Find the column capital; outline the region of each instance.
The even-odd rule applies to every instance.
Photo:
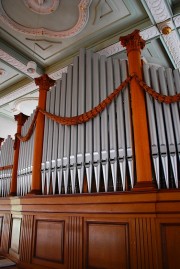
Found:
[[[1,144],[4,140],[5,139],[0,137],[0,146]]]
[[[126,47],[127,53],[128,53],[133,50],[137,50],[139,51],[144,48],[145,44],[145,40],[143,40],[139,33],[141,32],[138,30],[134,30],[132,33],[126,36],[120,37],[120,39],[119,39],[123,47]]]
[[[28,118],[28,116],[22,113],[20,113],[14,116],[15,121],[17,121],[17,124],[23,126],[25,122]]]
[[[4,138],[0,138],[0,148],[1,150],[1,145],[4,140]]]
[[[35,83],[38,87],[39,85],[39,90],[43,90],[48,91],[50,87],[54,85],[55,84],[55,80],[54,80],[47,76],[49,75],[45,74],[40,77],[36,78],[35,79]]]

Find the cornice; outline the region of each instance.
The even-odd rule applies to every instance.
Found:
[[[37,85],[36,87],[35,82],[32,82],[28,84],[21,87],[17,90],[7,95],[0,98],[0,106],[1,106],[8,103],[13,101],[18,98],[30,93],[31,92],[37,89]]]
[[[34,82],[33,82],[21,87],[17,90],[1,98],[0,99],[0,106],[1,106],[8,103],[13,101],[37,89],[37,87]],[[125,50],[125,48],[119,43],[121,42],[118,42],[105,48],[97,52],[101,55],[105,55],[107,57],[111,56]],[[140,32],[140,33],[144,40],[148,40],[148,39],[158,35],[158,29],[154,26]],[[67,66],[64,67],[59,69],[55,71],[48,74],[49,77],[55,80],[57,80],[61,78],[63,73],[67,72]],[[21,66],[21,64],[19,61],[19,65]],[[14,61],[17,61],[15,58]],[[0,57],[1,59],[1,55]]]
[[[0,0],[0,20],[5,24],[12,28],[14,30],[23,34],[30,35],[42,36],[52,38],[65,38],[72,37],[76,35],[83,30],[87,23],[89,18],[89,8],[92,1],[93,0],[81,0],[78,6],[79,12],[79,17],[77,23],[70,29],[62,31],[54,31],[44,28],[39,28],[35,29],[35,28],[26,27],[17,23],[9,17],[8,16],[4,9],[3,10],[2,0]]]
[[[27,66],[18,60],[14,57],[10,55],[10,54],[6,52],[1,49],[0,50],[0,59],[4,61],[10,65],[14,67],[18,70],[30,77],[34,79],[35,77],[39,76],[39,74],[35,72],[36,73],[32,73],[32,74],[27,72]]]
[[[105,55],[107,57],[111,56],[120,52],[126,49],[120,44],[122,43],[118,42],[116,43],[111,45],[97,52],[101,55]],[[157,27],[155,26],[151,26],[153,27],[150,27],[140,32],[141,37],[145,40],[148,40],[153,38],[159,35],[160,35],[160,34]]]

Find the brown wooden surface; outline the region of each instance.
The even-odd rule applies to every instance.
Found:
[[[19,268],[29,269],[33,268],[38,269],[52,268],[83,269],[164,269],[177,269],[180,263],[179,257],[180,233],[180,192],[178,191],[161,191],[145,193],[128,193],[79,195],[55,196],[36,196],[19,198],[15,197],[1,199],[0,208],[0,216],[2,221],[1,240],[1,252],[16,262]],[[21,222],[20,235],[18,226]],[[15,241],[20,238],[19,244]],[[13,251],[11,246],[16,246]]]

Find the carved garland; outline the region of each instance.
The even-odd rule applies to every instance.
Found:
[[[43,110],[38,107],[37,106],[36,111],[33,120],[29,129],[27,133],[24,137],[19,134],[15,135],[14,149],[16,149],[17,142],[17,138],[18,139],[23,142],[25,142],[29,140],[33,132],[38,114],[39,112],[41,113],[50,119],[60,124],[65,125],[75,125],[84,123],[95,117],[105,109],[118,95],[129,82],[134,78],[136,81],[141,87],[146,92],[150,95],[156,100],[167,104],[180,101],[180,94],[177,94],[173,96],[168,96],[158,93],[150,87],[135,74],[132,74],[127,77],[111,94],[98,105],[91,110],[80,115],[72,117],[63,117],[52,114]]]

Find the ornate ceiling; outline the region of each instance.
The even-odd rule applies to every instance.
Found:
[[[131,32],[135,29],[140,29],[142,37],[148,42],[142,54],[147,61],[176,68],[180,68],[180,42],[179,38],[180,26],[180,2],[177,0],[116,0],[0,0],[0,117],[12,118],[14,113],[18,112],[17,106],[22,109],[21,102],[27,105],[34,102],[33,98],[37,98],[36,87],[32,79],[38,76],[45,72],[54,79],[58,79],[72,61],[72,59],[78,52],[81,47],[85,47],[91,49],[107,56],[114,55],[119,53],[120,57],[126,57],[124,49],[119,43],[119,37],[127,34]],[[38,67],[35,74],[28,74],[26,67],[29,60],[35,61]],[[166,36],[165,31],[170,31]],[[32,102],[28,101],[32,98]]]

